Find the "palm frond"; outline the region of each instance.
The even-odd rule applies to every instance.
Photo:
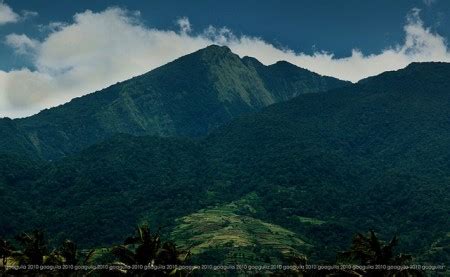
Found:
[[[130,250],[124,246],[115,246],[111,251],[111,253],[119,259],[119,261],[123,263],[128,265],[132,265],[136,263],[134,255],[134,253]]]

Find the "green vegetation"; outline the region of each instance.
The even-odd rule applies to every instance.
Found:
[[[201,207],[215,202],[206,198],[206,188],[212,185],[203,151],[196,142],[182,139],[166,139],[154,137],[143,137],[135,138],[128,135],[120,135],[104,143],[92,147],[74,156],[41,168],[40,174],[33,183],[28,184],[18,197],[23,208],[21,218],[26,219],[23,225],[13,225],[17,230],[34,227],[45,228],[59,241],[70,236],[84,246],[97,246],[108,245],[121,240],[128,233],[132,232],[132,226],[145,221],[158,221],[165,229],[176,218],[195,211]],[[12,208],[3,216],[4,222],[16,221],[17,212]],[[9,230],[2,229],[8,225],[1,225],[2,234],[11,234]],[[106,234],[101,230],[109,230]],[[10,188],[16,187],[11,183]]]
[[[60,246],[50,251],[49,242],[42,231],[36,230],[31,233],[22,233],[15,238],[20,250],[16,250],[14,246],[8,241],[0,239],[0,274],[10,276],[22,275],[27,276],[143,276],[186,276],[189,271],[179,269],[174,266],[181,266],[189,256],[189,252],[179,251],[173,242],[162,242],[159,233],[152,233],[147,225],[137,227],[137,234],[126,239],[123,245],[113,246],[111,250],[95,249],[79,251],[76,244],[69,240],[65,240]],[[169,268],[165,266],[172,266],[175,268]]]
[[[397,244],[399,240],[395,236],[389,243],[385,244],[381,242],[373,231],[369,231],[369,237],[359,233],[354,237],[350,250],[340,253],[339,260],[344,264],[354,264],[368,267],[370,269],[362,269],[352,270],[351,274],[367,276],[423,276],[422,271],[413,269],[388,269],[389,266],[400,266],[407,265],[412,260],[412,256],[402,254],[394,255],[394,248]],[[378,268],[381,264],[382,266]]]
[[[22,119],[0,119],[0,153],[13,153],[35,158],[56,159],[80,150],[119,133],[138,135],[147,135],[197,137],[206,135],[208,132],[238,116],[255,112],[268,105],[290,99],[302,93],[319,92],[348,84],[336,79],[319,75],[286,63],[266,67],[255,60],[251,64],[231,52],[228,48],[214,45],[183,57],[145,74],[114,85],[98,92],[75,99],[64,105],[43,111],[37,115]]]
[[[342,238],[360,230],[373,228],[384,236],[392,236],[396,233],[404,234],[400,248],[409,252],[424,253],[434,241],[444,236],[450,228],[448,218],[450,203],[450,188],[447,183],[449,177],[448,166],[450,130],[446,127],[450,110],[447,104],[450,100],[448,90],[450,79],[450,64],[433,64],[413,64],[403,70],[387,73],[348,88],[339,89],[322,94],[311,94],[303,95],[285,103],[273,105],[255,115],[238,119],[211,134],[205,141],[209,158],[221,167],[216,178],[228,186],[221,191],[232,191],[235,196],[255,192],[264,204],[258,215],[260,219],[285,227],[314,240],[311,244],[323,250],[325,245],[334,251],[348,243]],[[318,225],[298,224],[298,216],[318,219],[326,223]],[[326,252],[316,252],[312,259],[333,259]]]
[[[135,236],[128,237],[124,242],[124,245],[114,247],[110,252],[120,261],[113,264],[125,267],[124,268],[128,267],[131,269],[121,270],[118,271],[131,276],[153,276],[152,272],[147,269],[140,268],[141,265],[150,266],[157,268],[161,265],[181,266],[186,260],[190,253],[188,252],[179,251],[173,242],[161,242],[159,233],[151,233],[149,227],[145,225],[138,227]],[[177,268],[164,268],[156,270],[159,275],[168,276],[183,276],[187,274]]]
[[[8,118],[0,118],[0,154],[6,154],[4,153],[26,156],[30,158],[38,158],[35,147],[30,139],[26,135],[26,134],[19,129],[16,122]]]
[[[30,233],[22,233],[15,238],[18,250],[8,241],[0,239],[0,253],[2,260],[0,267],[1,274],[14,275],[26,275],[24,276],[44,274],[47,276],[55,275],[60,276],[73,276],[77,274],[75,266],[87,265],[95,250],[91,250],[83,253],[77,250],[77,245],[73,242],[69,240],[65,240],[60,247],[50,250],[47,240],[43,231],[35,230]],[[51,267],[57,267],[63,271],[55,271],[48,269]]]
[[[299,223],[303,223],[315,225],[320,225],[326,223],[325,221],[320,220],[312,218],[305,217],[299,216],[297,216],[297,219],[301,222]]]
[[[194,256],[193,261],[202,264],[278,264],[285,263],[294,257],[307,253],[311,246],[306,243],[293,232],[279,226],[256,219],[243,213],[251,213],[252,207],[244,205],[241,200],[233,203],[199,211],[179,219],[171,236],[182,248],[189,249]],[[220,259],[215,255],[220,252]]]
[[[449,257],[448,235],[449,231],[450,130],[448,126],[450,94],[450,65],[442,63],[413,64],[404,69],[364,80],[357,84],[323,93],[306,93],[286,102],[272,105],[256,113],[263,106],[284,100],[285,92],[291,91],[290,98],[304,91],[304,77],[321,89],[326,87],[326,80],[285,63],[265,67],[252,58],[240,59],[224,48],[212,47],[185,57],[145,75],[27,119],[1,122],[13,130],[23,130],[9,137],[26,139],[22,142],[11,144],[18,155],[0,155],[0,235],[7,238],[23,229],[46,228],[57,245],[70,236],[84,248],[103,248],[122,240],[137,223],[160,222],[163,233],[199,255],[195,259],[223,263],[247,259],[264,263],[284,260],[287,253],[307,254],[310,262],[333,263],[336,252],[346,247],[352,234],[372,228],[382,238],[402,234],[398,249],[414,254],[422,263],[444,263]],[[50,157],[66,157],[47,162],[19,157],[28,150],[29,142]],[[242,80],[234,84],[236,77],[256,82],[254,89]],[[165,112],[152,114],[155,104],[165,108]],[[164,137],[141,136],[150,133]],[[320,78],[312,82],[307,76]]]
[[[255,247],[255,252],[243,252],[238,258],[226,261],[235,268],[218,271],[214,268],[199,266],[198,262],[190,260],[191,255],[195,257],[205,258],[204,252],[194,253],[187,251],[180,251],[173,242],[162,242],[159,232],[152,233],[147,225],[137,226],[135,235],[128,237],[123,244],[107,249],[78,250],[76,243],[68,240],[64,241],[61,246],[50,251],[51,247],[43,232],[36,230],[29,234],[23,233],[15,238],[21,248],[17,251],[9,241],[0,239],[0,271],[1,275],[51,276],[187,276],[193,273],[200,276],[207,275],[263,274],[267,275],[300,276],[383,276],[387,277],[400,276],[425,276],[424,271],[409,266],[412,259],[410,255],[396,254],[394,250],[397,242],[396,236],[387,244],[379,240],[372,230],[367,237],[361,234],[356,235],[349,250],[338,254],[338,264],[331,265],[310,265],[306,256],[296,254],[280,261],[269,260],[265,261],[265,268],[258,268],[259,253]],[[254,260],[245,259],[244,254],[250,254],[258,258]],[[222,254],[221,248],[211,249],[212,246],[202,250],[210,249]],[[235,246],[236,250],[245,249],[246,245]],[[278,231],[285,232],[282,228],[274,228]],[[247,265],[247,267],[236,268],[239,265]],[[211,263],[211,267],[219,264]],[[237,242],[232,237],[230,241]],[[253,264],[244,264],[251,261]],[[300,239],[300,245],[304,244]]]

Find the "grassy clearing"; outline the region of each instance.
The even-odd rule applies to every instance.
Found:
[[[302,223],[306,224],[319,225],[326,223],[325,221],[314,218],[311,218],[298,216],[296,218]]]
[[[283,258],[302,255],[312,246],[306,243],[293,232],[274,224],[268,223],[250,216],[236,213],[244,207],[250,211],[253,209],[248,203],[248,199],[243,199],[229,204],[202,210],[179,219],[178,225],[172,233],[172,236],[178,244],[183,248],[189,248],[193,254],[199,257],[208,257],[213,251],[215,256],[219,253],[224,259],[224,263],[242,263],[246,262],[261,263],[267,263],[282,262]],[[248,197],[255,197],[251,195]]]

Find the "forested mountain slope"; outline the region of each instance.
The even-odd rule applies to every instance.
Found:
[[[17,130],[6,129],[0,124],[0,132],[14,133],[0,140],[0,150],[10,143],[23,145],[22,154],[29,156],[30,143],[36,157],[47,159],[59,158],[75,152],[118,133],[141,135],[197,137],[206,135],[209,131],[240,115],[255,112],[268,105],[290,99],[302,93],[319,92],[349,84],[330,77],[325,77],[284,62],[266,66],[252,58],[240,58],[231,52],[229,48],[213,45],[178,59],[145,74],[117,84],[100,91],[75,99],[64,105],[43,111],[36,115],[27,118],[14,120]]]
[[[277,229],[288,237],[277,237],[277,242],[303,241],[308,247],[302,248],[312,260],[333,260],[336,251],[346,247],[352,234],[373,228],[384,237],[401,234],[401,249],[431,258],[437,250],[434,244],[446,238],[450,228],[448,219],[450,203],[450,127],[450,65],[441,63],[411,64],[403,70],[385,73],[351,86],[322,93],[301,95],[287,102],[273,105],[255,114],[237,118],[201,139],[119,136],[97,144],[81,152],[42,166],[39,176],[11,182],[7,182],[8,199],[15,195],[15,188],[28,187],[29,194],[21,198],[23,206],[41,210],[40,214],[31,214],[29,220],[1,230],[3,235],[16,227],[45,226],[56,238],[73,237],[83,245],[95,246],[119,240],[131,230],[133,224],[146,220],[174,231],[177,240],[194,240],[198,234],[188,232],[200,228],[191,220],[202,217],[221,217],[222,221],[211,224],[202,236],[208,238],[219,232],[215,224],[221,224],[231,230],[226,235],[231,237],[226,249],[233,251],[232,243],[243,243],[234,236],[244,221],[255,225],[255,233]],[[245,226],[243,235],[250,237],[252,226]],[[4,217],[17,222],[12,211]],[[217,253],[217,249],[208,254],[214,253],[230,257],[227,253]],[[258,251],[272,251],[273,245]],[[230,210],[234,202],[243,204]],[[180,225],[193,223],[192,227]],[[203,254],[204,248],[197,246]]]

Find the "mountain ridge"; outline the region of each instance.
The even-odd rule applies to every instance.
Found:
[[[383,237],[400,236],[400,250],[414,254],[429,263],[445,260],[448,256],[432,258],[449,252],[448,248],[434,245],[447,243],[450,186],[448,186],[450,162],[450,105],[450,64],[411,72],[407,69],[372,79],[367,83],[331,90],[326,93],[303,94],[291,100],[269,106],[256,113],[239,116],[199,139],[150,136],[117,135],[59,160],[44,164],[26,174],[28,166],[25,162],[9,162],[5,157],[0,165],[0,195],[5,213],[0,226],[0,234],[11,234],[14,230],[45,226],[55,238],[73,238],[84,246],[96,246],[118,241],[129,232],[134,224],[144,222],[164,226],[166,231],[180,230],[174,239],[188,246],[190,241],[200,242],[201,251],[210,252],[204,258],[220,258],[226,249],[218,247],[225,243],[232,256],[243,254],[247,257],[253,248],[240,250],[233,248],[234,243],[242,242],[237,235],[242,227],[246,238],[251,238],[253,227],[257,234],[280,228],[286,231],[271,234],[280,242],[288,242],[300,238],[313,248],[305,249],[311,262],[333,262],[336,252],[346,248],[352,234],[372,229]],[[245,243],[261,245],[260,253],[275,253],[260,242],[247,239]],[[190,224],[198,218],[212,219],[210,225]],[[198,238],[211,239],[216,233],[222,237],[203,244]],[[202,235],[191,233],[191,226],[202,231]],[[230,203],[240,203],[230,211]],[[243,228],[241,223],[252,223]]]
[[[256,112],[266,106],[290,99],[302,93],[320,92],[349,84],[330,77],[324,77],[292,65],[287,67],[284,63],[266,66],[258,62],[248,63],[249,59],[241,59],[228,48],[213,45],[177,59],[144,74],[108,87],[104,89],[72,100],[68,103],[41,112],[34,116],[14,120],[17,127],[33,145],[39,158],[50,159],[62,157],[107,138],[116,133],[126,133],[136,135],[149,135],[198,137],[206,135],[210,131],[240,115]],[[0,145],[7,145],[10,141],[0,138]]]

